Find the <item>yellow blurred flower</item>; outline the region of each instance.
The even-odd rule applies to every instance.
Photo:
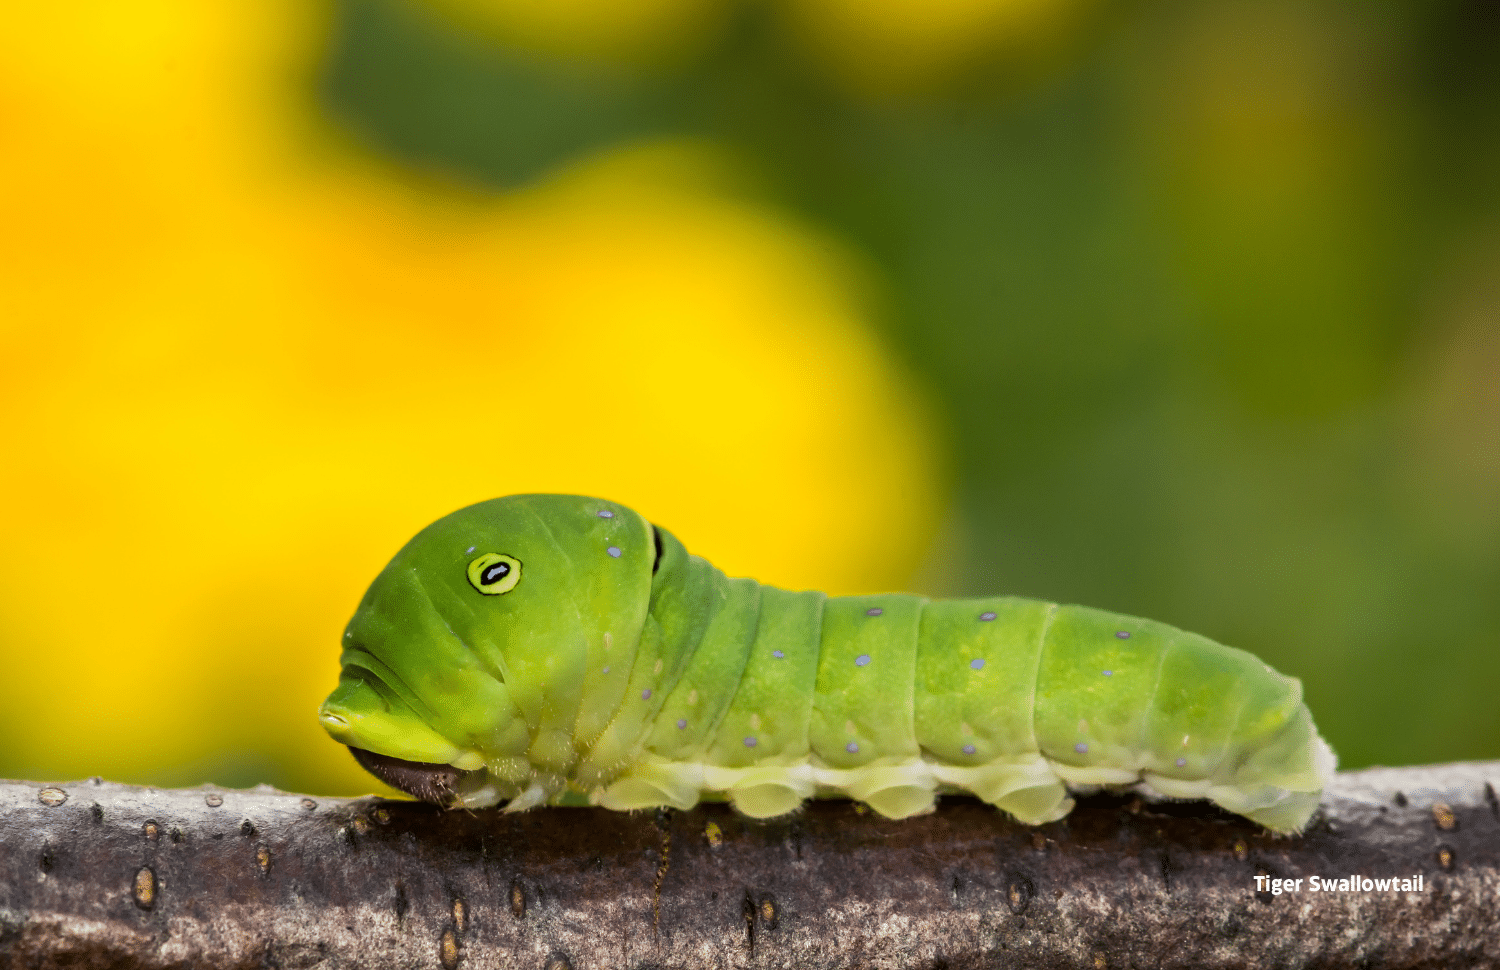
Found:
[[[708,39],[723,23],[731,7],[725,0],[634,0],[602,3],[597,0],[421,0],[457,22],[517,48],[560,59],[601,61],[634,66],[650,65],[691,50]]]
[[[937,455],[919,398],[868,333],[857,272],[832,245],[775,213],[667,185],[629,157],[601,162],[534,192],[493,199],[444,188],[407,189],[371,164],[338,154],[298,107],[297,89],[320,26],[304,5],[253,0],[152,0],[122,8],[103,3],[18,8],[0,42],[0,219],[0,289],[8,306],[0,325],[0,503],[0,775],[107,776],[159,783],[244,778],[254,758],[281,783],[325,791],[369,790],[370,782],[319,730],[312,712],[335,678],[338,633],[366,583],[406,538],[432,518],[484,497],[533,489],[601,494],[636,506],[732,573],[840,592],[898,587],[909,577],[942,510]]]
[[[822,61],[837,79],[858,94],[880,98],[925,93],[943,86],[982,60],[998,55],[1022,62],[1047,61],[1060,50],[1091,4],[1085,0],[777,0],[795,36]]]
[[[835,81],[859,96],[878,98],[902,97],[940,89],[980,62],[997,57],[1028,66],[1050,63],[1071,47],[1070,41],[1095,5],[1094,0],[760,0],[775,11],[790,34]],[[724,0],[636,0],[603,4],[592,0],[418,0],[460,24],[501,41],[512,48],[547,57],[644,67],[700,50],[726,25],[734,6]]]

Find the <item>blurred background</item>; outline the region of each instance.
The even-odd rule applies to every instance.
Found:
[[[1253,651],[1302,682],[1319,725],[1347,767],[1500,757],[1500,6],[1483,0],[1390,3],[1073,0],[222,0],[18,7],[0,46],[0,778],[254,785],[345,795],[378,788],[316,724],[315,707],[336,681],[339,633],[368,581],[412,532],[460,505],[520,490],[599,494],[635,506],[730,573],[831,592],[1018,593],[1151,616]]]

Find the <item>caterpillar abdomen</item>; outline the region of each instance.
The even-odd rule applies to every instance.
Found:
[[[942,792],[969,792],[1032,824],[1058,819],[1072,807],[1067,786],[1139,784],[1161,796],[1206,798],[1281,832],[1304,826],[1333,768],[1333,755],[1314,730],[1297,684],[1246,653],[1153,621],[1017,597],[941,601],[901,594],[832,598],[729,578],[629,510],[599,500],[567,496],[516,496],[462,509],[418,534],[377,579],[349,626],[340,687],[323,707],[323,723],[338,740],[388,758],[361,760],[379,774],[392,759],[463,771],[444,799],[471,807],[507,802],[507,810],[580,799],[621,810],[725,799],[755,818],[785,814],[807,797],[843,794],[897,818],[929,810]],[[401,786],[431,798],[432,784],[416,785],[404,769]]]

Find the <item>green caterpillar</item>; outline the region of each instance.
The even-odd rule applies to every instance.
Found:
[[[812,796],[844,794],[893,819],[929,811],[941,792],[969,792],[1032,825],[1057,819],[1072,809],[1067,787],[1138,784],[1150,795],[1207,799],[1278,832],[1300,831],[1313,812],[1336,763],[1301,700],[1301,685],[1248,654],[1157,622],[1012,596],[944,601],[902,594],[844,597],[782,590],[723,574],[634,511],[606,501],[578,496],[523,495],[490,500],[447,515],[413,537],[376,578],[346,629],[339,685],[320,709],[321,722],[372,774],[420,798],[456,807],[592,804],[623,810],[727,799],[749,817],[781,816]]]

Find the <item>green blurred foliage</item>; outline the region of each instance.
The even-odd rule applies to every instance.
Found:
[[[1500,756],[1500,400],[1500,8],[1482,1],[1378,4],[1235,2],[1100,5],[1023,58],[1002,47],[913,94],[855,95],[767,7],[743,5],[691,53],[647,69],[561,59],[487,42],[425,8],[394,0],[343,0],[320,86],[327,111],[372,146],[408,164],[496,186],[528,185],[591,155],[658,138],[705,140],[739,160],[742,193],[791,209],[862,251],[884,275],[886,338],[934,391],[951,430],[961,509],[916,583],[937,595],[1005,591],[1078,602],[1166,620],[1250,650],[1303,680],[1315,716],[1346,766]]]

